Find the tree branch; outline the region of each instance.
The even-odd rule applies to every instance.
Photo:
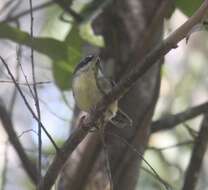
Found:
[[[203,119],[199,133],[197,138],[196,139],[192,153],[191,159],[185,176],[184,184],[182,190],[195,190],[196,188],[197,183],[199,174],[202,164],[203,158],[207,149],[208,145],[208,114],[206,114]]]
[[[163,118],[156,121],[152,122],[151,127],[151,133],[154,133],[162,130],[166,130],[171,129],[180,124],[201,114],[203,114],[206,112],[208,112],[208,102],[205,102],[205,103],[192,107],[182,112],[175,114],[171,114],[164,117]]]
[[[67,140],[61,148],[59,153],[56,154],[54,159],[52,163],[49,167],[44,177],[40,186],[40,189],[43,190],[50,190],[55,181],[59,173],[66,162],[68,158],[80,142],[84,139],[88,132],[89,128],[88,128],[85,130],[81,127],[83,125],[81,124],[82,125],[75,129]]]
[[[162,151],[169,150],[173,148],[178,148],[182,146],[191,145],[196,141],[190,140],[185,140],[187,141],[177,143],[172,145],[167,146],[159,148],[154,146],[150,146],[146,148],[149,150]]]
[[[47,80],[49,81],[44,81],[36,82],[35,84],[38,85],[53,84],[54,82],[55,81]],[[22,82],[18,82],[18,80],[16,81],[19,86],[21,85],[24,86],[29,86],[27,85],[31,86],[34,85],[33,81],[32,83],[27,82],[29,83]],[[0,80],[0,84],[1,83],[13,84],[14,85],[13,81],[11,80]]]
[[[37,161],[38,169],[38,185],[37,190],[39,190],[39,186],[40,182],[42,179],[42,144],[42,138],[41,133],[42,135],[41,126],[41,115],[39,102],[38,89],[37,91],[36,80],[35,70],[34,57],[34,51],[32,46],[31,49],[31,61],[32,79],[34,84],[33,85],[34,97],[34,101],[36,109],[38,119],[37,124],[38,122],[38,163]],[[30,10],[30,33],[31,41],[33,38],[33,25],[34,21],[33,12],[33,4],[32,0],[29,0]]]
[[[186,22],[167,38],[154,48],[146,57],[142,59],[140,63],[133,67],[131,71],[124,76],[124,77],[112,91],[105,96],[97,105],[95,109],[88,115],[80,125],[80,127],[75,129],[75,130],[67,140],[62,147],[60,152],[55,157],[47,172],[43,179],[41,186],[41,190],[47,190],[51,188],[55,181],[60,171],[65,163],[67,159],[78,145],[85,137],[90,129],[91,128],[96,125],[97,122],[110,104],[117,99],[118,99],[133,86],[134,82],[146,73],[156,62],[158,60],[166,54],[172,49],[177,48],[177,43],[183,39],[188,33],[192,28],[194,26],[201,21],[204,16],[207,12],[208,8],[208,0],[205,0],[200,7],[193,16],[189,18]]]
[[[42,123],[38,118],[34,112],[32,108],[24,95],[24,94],[21,89],[17,82],[16,81],[9,68],[7,64],[4,59],[0,56],[0,59],[5,67],[14,84],[21,96],[26,106],[35,120],[39,123],[40,123],[41,127],[53,145],[57,152],[59,151],[59,147],[58,147],[53,139],[46,129]]]
[[[0,102],[0,118],[2,122],[4,128],[9,138],[10,143],[12,144],[18,155],[22,163],[24,169],[34,184],[37,184],[37,173],[36,166],[30,161],[23,148],[15,131],[10,117],[7,111],[1,101]]]

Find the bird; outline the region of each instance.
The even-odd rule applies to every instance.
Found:
[[[72,78],[72,91],[76,104],[80,110],[88,113],[93,110],[96,106],[98,102],[100,102],[103,97],[110,92],[115,85],[115,82],[108,78],[104,75],[103,68],[101,63],[101,59],[96,55],[88,55],[75,67]],[[108,106],[103,116],[103,120],[106,122],[110,121],[114,126],[121,128],[124,126],[128,125],[132,126],[132,121],[130,117],[124,112],[118,108],[118,100],[116,100]]]
[[[93,55],[89,55],[83,59],[76,67],[73,73],[72,82],[72,90],[75,101],[80,110],[84,111],[88,113],[93,109],[94,109],[96,105],[104,96],[105,95],[111,91],[113,87],[113,83],[111,80],[104,76],[102,69],[101,62],[99,56]],[[118,110],[118,100],[115,100],[112,104],[111,103],[104,114],[104,120],[107,121],[111,120],[116,114]]]

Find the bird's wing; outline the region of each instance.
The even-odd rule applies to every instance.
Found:
[[[113,87],[113,86],[112,82],[108,79],[106,77],[102,76],[103,77],[98,77],[97,80],[97,85],[100,91],[105,95],[110,92]]]

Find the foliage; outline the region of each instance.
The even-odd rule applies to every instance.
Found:
[[[0,38],[10,39],[11,40],[17,43],[31,47],[35,50],[48,56],[53,60],[53,71],[55,79],[57,84],[62,90],[67,89],[70,87],[70,81],[73,71],[74,65],[79,61],[81,57],[80,50],[83,43],[83,41],[80,36],[79,34],[78,27],[74,25],[67,36],[65,41],[61,41],[51,38],[43,37],[45,38],[39,37],[34,37],[32,40],[27,32],[22,31],[19,29],[15,28],[3,23],[0,23]]]
[[[96,46],[103,46],[104,42],[103,42],[101,37],[96,37],[93,32],[91,26],[91,21],[90,21],[94,14],[97,14],[97,11],[104,7],[108,3],[100,1],[91,1],[93,2],[87,3],[82,12],[85,19],[83,21],[79,26],[74,21],[71,25],[71,30],[68,31],[66,38],[62,41],[53,38],[45,37],[35,37],[31,40],[29,33],[28,33],[4,23],[0,23],[0,38],[8,39],[19,44],[25,45],[32,48],[38,52],[48,56],[52,59],[53,68],[53,72],[54,78],[58,87],[62,90],[66,90],[71,88],[70,83],[71,85],[71,80],[73,72],[75,65],[79,62],[81,58],[81,54],[84,41]]]
[[[187,0],[176,0],[175,3],[176,3],[176,7],[180,9],[182,12],[188,16],[191,16],[194,12],[201,4],[204,1],[202,0],[191,0],[193,1]]]
[[[98,14],[98,11],[111,1],[107,1],[104,3],[100,1],[92,1],[85,6],[81,12],[85,19],[83,23],[79,27],[76,23],[72,24],[72,27],[64,41],[60,41],[53,38],[45,37],[35,37],[31,39],[28,33],[16,28],[10,26],[4,23],[0,23],[0,38],[8,39],[20,44],[28,46],[41,53],[46,55],[52,59],[53,68],[53,72],[56,83],[61,90],[66,90],[70,88],[71,79],[73,71],[74,66],[80,61],[81,57],[81,50],[85,40],[86,41],[97,46],[103,46],[104,42],[102,41],[101,37],[96,37],[92,31],[91,24],[91,20],[94,15]],[[193,0],[187,7],[188,0],[176,0],[176,6],[189,16],[195,11],[197,7],[201,4],[202,0]]]

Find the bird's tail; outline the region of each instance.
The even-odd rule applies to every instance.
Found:
[[[111,119],[110,122],[115,126],[119,128],[130,127],[132,127],[133,123],[131,118],[123,111],[119,108],[117,111],[116,116]]]

